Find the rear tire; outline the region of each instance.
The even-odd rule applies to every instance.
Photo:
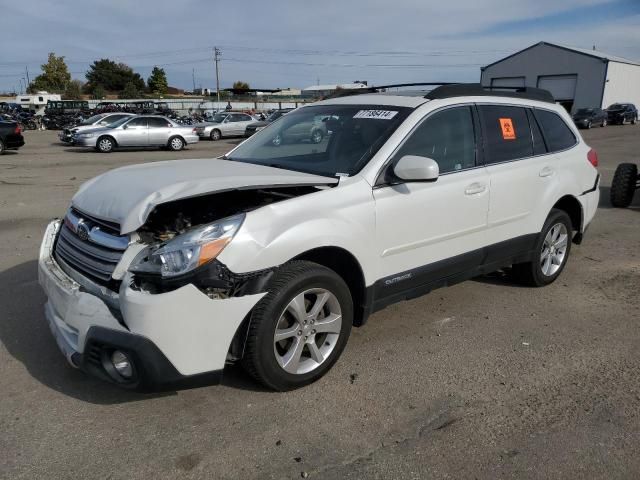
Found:
[[[5,147],[4,143],[0,138],[0,155],[4,154],[5,151]]]
[[[168,148],[172,151],[179,151],[183,149],[185,144],[182,138],[176,136],[169,139],[168,144]]]
[[[616,169],[613,179],[610,192],[610,199],[612,206],[620,208],[626,208],[632,203],[638,177],[638,169],[635,164],[627,163],[621,163]]]
[[[590,120],[587,124],[586,128],[589,129],[593,128],[592,127],[592,123]]]
[[[564,210],[552,209],[540,233],[534,249],[534,256],[533,261],[512,265],[512,277],[519,283],[534,287],[541,287],[549,284],[556,280],[563,270],[568,260],[572,242],[572,228],[571,219]]]
[[[606,127],[607,125],[607,121],[608,120],[604,119],[601,124],[601,127]]]
[[[346,346],[353,321],[353,306],[350,291],[342,278],[333,271],[321,265],[305,261],[292,261],[279,268],[267,286],[267,293],[253,309],[248,330],[243,365],[246,371],[266,387],[278,391],[292,390],[314,382],[323,376],[335,363]]]
[[[211,131],[210,135],[210,139],[213,141],[217,141],[221,139],[222,137],[220,130],[216,129],[215,129]]]

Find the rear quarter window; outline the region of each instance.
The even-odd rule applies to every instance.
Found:
[[[485,164],[492,164],[516,160],[522,158],[531,157],[534,153],[531,131],[525,108],[499,105],[479,105],[478,109],[483,131],[485,158]]]
[[[534,110],[535,116],[541,128],[549,152],[554,152],[564,150],[574,146],[577,142],[576,138],[572,131],[558,114],[549,111],[536,109]]]

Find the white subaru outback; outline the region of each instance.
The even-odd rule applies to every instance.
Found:
[[[583,141],[569,116],[544,90],[489,91],[476,85],[448,85],[417,97],[371,93],[326,100],[295,110],[259,132],[221,158],[160,162],[114,169],[85,183],[74,196],[64,219],[49,223],[39,254],[39,279],[48,297],[45,314],[58,345],[73,366],[127,388],[140,390],[217,383],[227,363],[241,362],[258,381],[275,390],[289,390],[312,382],[328,372],[346,346],[352,325],[363,325],[371,313],[393,303],[508,266],[515,279],[535,287],[550,284],[560,275],[568,259],[572,242],[579,244],[599,205],[597,155]],[[313,122],[324,122],[327,134],[321,141],[273,141],[289,137],[286,131]]]

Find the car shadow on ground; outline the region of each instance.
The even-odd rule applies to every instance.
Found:
[[[0,303],[4,309],[0,323],[0,340],[11,356],[21,363],[34,379],[49,388],[79,400],[95,404],[118,404],[174,395],[177,391],[169,391],[150,393],[131,392],[94,378],[70,366],[60,352],[46,322],[44,315],[44,305],[46,298],[37,280],[37,261],[33,260],[0,272]],[[239,367],[226,368],[222,384],[237,389],[257,391],[265,391],[256,383]]]

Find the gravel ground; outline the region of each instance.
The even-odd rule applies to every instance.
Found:
[[[229,369],[221,386],[152,395],[130,393],[93,379],[69,367],[59,352],[42,316],[44,296],[37,282],[36,254],[47,220],[62,214],[80,182],[115,166],[165,159],[210,157],[228,150],[233,142],[202,142],[178,154],[158,151],[118,152],[108,155],[71,149],[57,143],[54,132],[26,132],[27,147],[0,157],[0,478],[55,478],[217,478],[221,479],[312,478],[328,479],[497,478],[638,478],[640,474],[640,327],[640,193],[631,209],[611,209],[608,202],[609,185],[617,163],[640,160],[639,127],[625,126],[585,131],[586,140],[599,151],[603,181],[601,207],[582,246],[573,248],[567,269],[556,283],[543,289],[520,288],[496,273],[393,306],[374,315],[365,328],[355,329],[343,357],[324,379],[302,390],[282,394],[263,391],[238,368]]]

